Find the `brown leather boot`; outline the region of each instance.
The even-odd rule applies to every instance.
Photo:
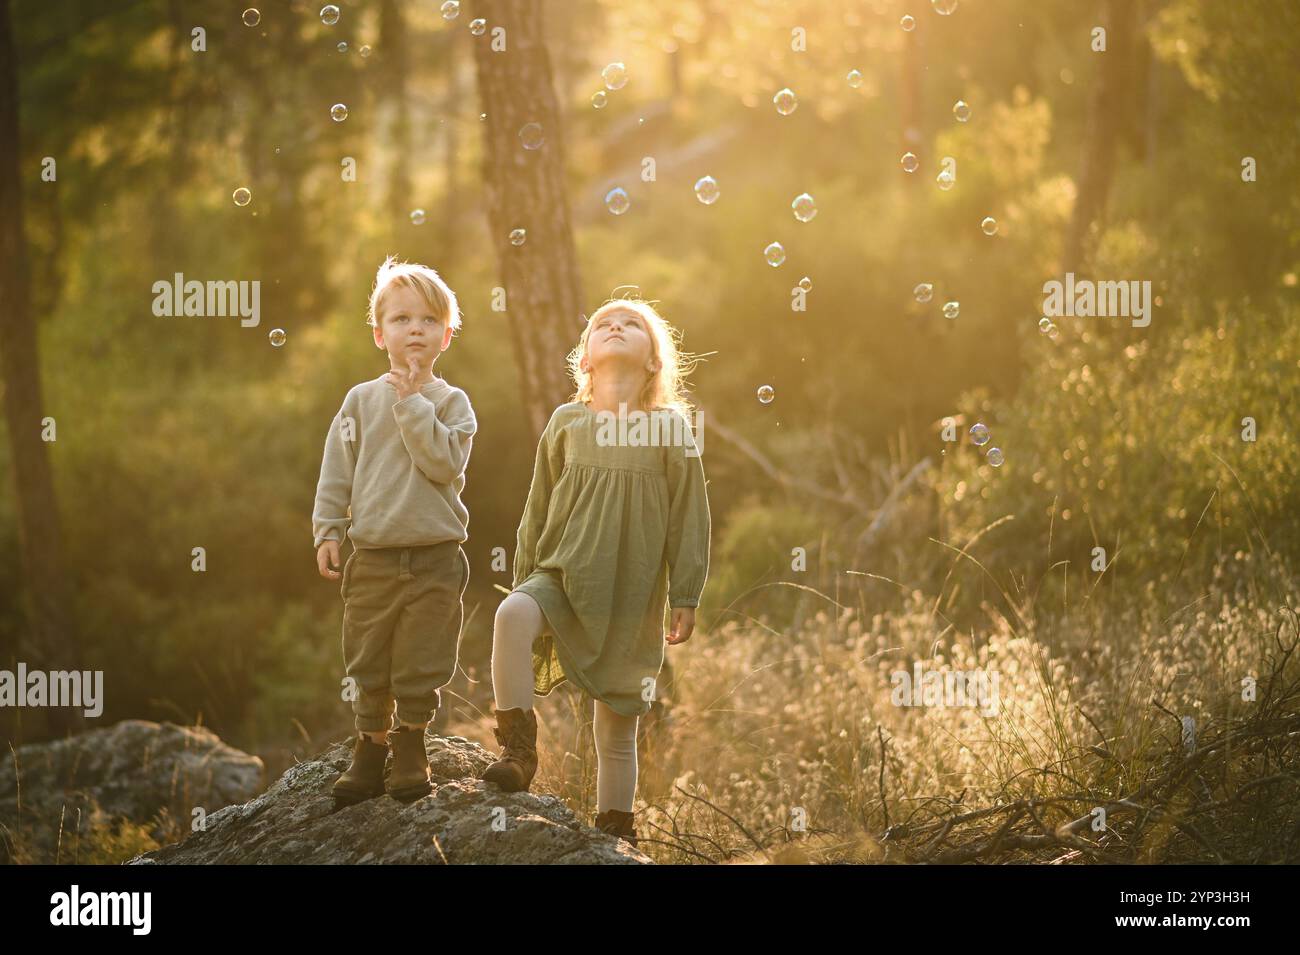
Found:
[[[604,832],[625,840],[633,847],[637,846],[637,838],[634,827],[634,812],[627,812],[611,809],[597,815],[595,821],[595,827]]]
[[[393,798],[402,801],[412,801],[430,793],[431,789],[429,761],[424,743],[424,727],[401,727],[390,732],[389,737],[393,750],[393,765],[386,783],[386,789]]]
[[[388,745],[375,742],[366,734],[358,734],[355,740],[351,764],[345,772],[338,777],[333,786],[334,799],[338,807],[349,805],[384,794],[384,770]]]
[[[536,772],[538,763],[536,746],[537,724],[534,709],[516,709],[494,710],[497,722],[494,734],[498,742],[503,748],[501,757],[486,768],[480,777],[484,780],[496,784],[505,792],[527,791]]]

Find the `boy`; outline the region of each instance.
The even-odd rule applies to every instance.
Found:
[[[328,432],[313,514],[318,570],[325,579],[340,580],[344,609],[342,644],[357,732],[351,765],[334,783],[335,802],[344,806],[387,792],[399,800],[416,799],[432,790],[423,731],[439,705],[439,691],[454,675],[469,567],[461,545],[467,538],[468,513],[460,499],[477,419],[465,393],[433,375],[432,366],[461,324],[456,297],[434,269],[389,257],[378,270],[367,313],[376,346],[387,351],[391,368],[384,376],[352,387]],[[354,549],[340,575],[340,543],[345,531]],[[394,762],[385,784],[384,765],[390,739]],[[395,702],[397,726],[390,731]]]

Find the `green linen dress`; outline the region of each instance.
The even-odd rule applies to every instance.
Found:
[[[623,716],[644,715],[650,708],[648,685],[657,678],[664,660],[667,607],[697,607],[706,578],[710,543],[710,516],[702,462],[686,417],[673,410],[659,410],[646,417],[651,424],[637,431],[629,414],[621,441],[616,416],[594,413],[586,403],[576,401],[557,407],[539,440],[531,486],[517,535],[512,588],[528,594],[540,605],[547,626],[533,646],[534,691],[543,697],[566,678]]]

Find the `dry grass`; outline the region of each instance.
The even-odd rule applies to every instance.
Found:
[[[982,624],[962,631],[945,619],[935,596],[908,590],[890,611],[871,614],[830,601],[792,633],[775,630],[764,620],[729,621],[700,636],[642,733],[637,810],[645,848],[661,862],[1294,862],[1300,859],[1300,671],[1293,594],[1259,583],[1232,589],[1217,576],[1206,595],[1163,619],[1159,601],[1101,595],[1052,614],[1007,596],[983,606]],[[542,784],[578,808],[592,808],[595,776],[589,724],[571,695],[568,715],[552,710]],[[893,705],[890,675],[917,662],[934,671],[997,671],[1000,681],[996,708]],[[1194,719],[1194,741],[1184,738],[1183,717]],[[1256,680],[1254,700],[1243,699],[1247,679]],[[1097,808],[1105,809],[1105,828],[1094,828]]]

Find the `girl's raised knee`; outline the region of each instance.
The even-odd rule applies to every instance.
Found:
[[[514,593],[509,595],[499,604],[494,617],[494,626],[497,632],[525,632],[534,628],[539,621],[540,611],[531,597],[522,593]]]

